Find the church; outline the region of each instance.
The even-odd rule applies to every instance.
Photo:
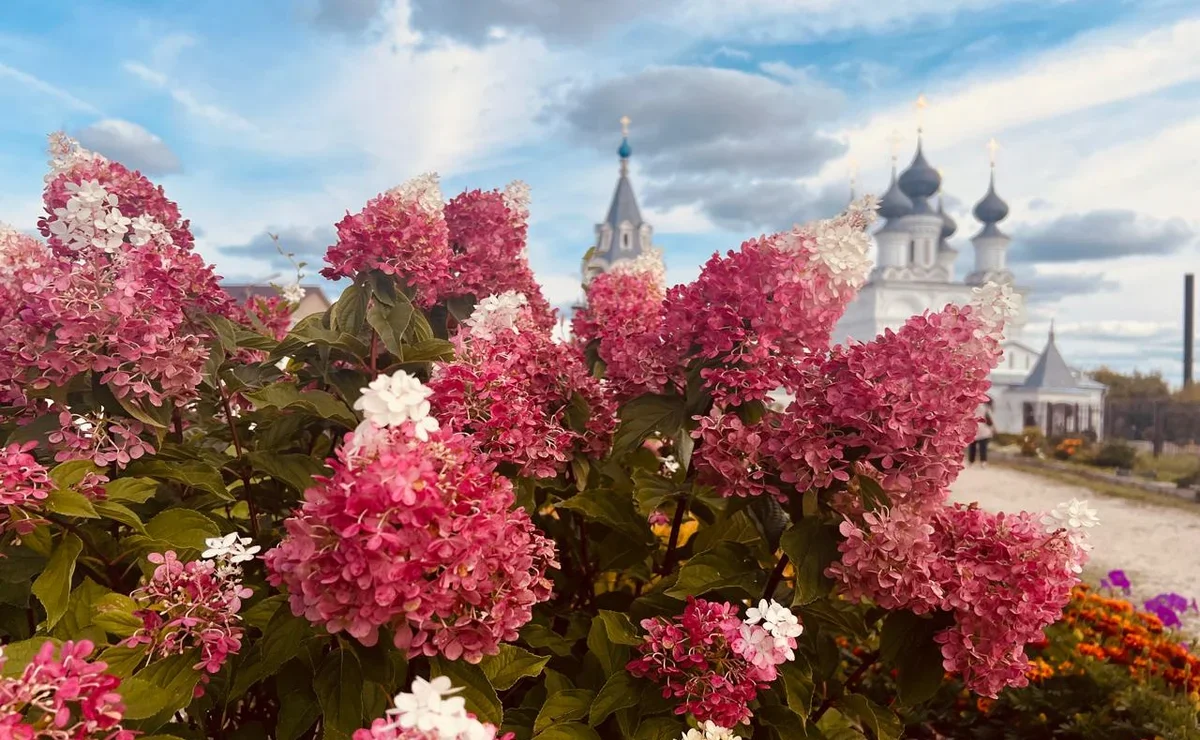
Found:
[[[1040,353],[1022,340],[1028,294],[1006,264],[1011,239],[998,225],[1008,216],[1009,207],[996,191],[994,143],[990,181],[986,192],[971,212],[981,227],[970,240],[973,250],[973,268],[962,280],[957,277],[958,250],[950,242],[959,227],[943,208],[940,173],[926,161],[920,128],[912,164],[898,174],[894,156],[891,183],[877,205],[881,223],[874,235],[877,263],[869,279],[834,330],[834,342],[868,341],[887,329],[896,329],[916,313],[969,302],[974,288],[991,281],[1011,284],[1021,300],[1021,310],[1004,332],[1002,363],[991,373],[994,422],[999,433],[1017,434],[1027,427],[1038,427],[1048,436],[1102,433],[1105,387],[1069,366],[1057,346],[1053,326]],[[631,260],[652,249],[653,228],[641,215],[629,176],[629,162],[632,152],[628,137],[629,118],[621,118],[623,138],[619,147],[619,178],[605,219],[595,227],[596,242],[584,257],[582,268],[584,284],[619,262]]]

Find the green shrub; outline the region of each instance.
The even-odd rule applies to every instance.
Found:
[[[1100,467],[1122,468],[1129,469],[1133,467],[1137,458],[1137,453],[1136,449],[1122,442],[1107,442],[1087,461],[1091,464]]]

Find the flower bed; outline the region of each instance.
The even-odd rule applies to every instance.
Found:
[[[834,218],[751,240],[709,260],[694,283],[667,288],[656,254],[618,265],[592,282],[567,344],[550,338],[555,319],[524,258],[529,189],[471,190],[445,202],[434,175],[421,176],[376,197],[340,222],[321,274],[349,282],[331,309],[284,328],[291,287],[276,300],[236,305],[193,249],[190,226],[164,192],[144,177],[54,136],[39,238],[0,228],[0,635],[5,640],[0,725],[13,738],[256,738],[569,738],[900,737],[902,715],[934,697],[947,670],[983,698],[1029,683],[1027,650],[1063,612],[1085,558],[1092,511],[1073,501],[1045,517],[946,504],[1015,303],[1008,286],[984,285],[972,303],[922,315],[868,343],[829,348],[830,331],[867,276],[871,199]],[[895,684],[882,695],[863,682],[876,664],[895,671]],[[854,660],[840,660],[839,645],[873,645]]]

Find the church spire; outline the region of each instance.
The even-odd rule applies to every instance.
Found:
[[[652,226],[643,219],[629,177],[629,160],[632,154],[632,148],[629,142],[629,126],[632,120],[627,116],[622,116],[619,120],[621,127],[622,139],[617,151],[620,162],[619,178],[604,222],[596,225],[596,242],[586,257],[583,268],[585,285],[593,276],[606,271],[618,262],[633,260],[652,249]]]

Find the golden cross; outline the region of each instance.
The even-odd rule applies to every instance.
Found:
[[[631,123],[631,119],[627,116],[623,116],[619,119],[622,129],[622,136],[628,136],[629,132],[629,124]]]
[[[920,94],[915,102],[915,106],[917,110],[918,124],[918,133],[923,132],[924,110],[929,106],[926,97],[922,94]]]
[[[893,130],[893,131],[889,140],[890,144],[890,149],[892,164],[895,165],[897,161],[898,157],[899,146],[901,141],[901,136],[898,130]]]
[[[990,164],[994,169],[996,162],[996,153],[999,147],[999,146],[995,138],[991,138],[987,145],[987,149],[989,150]]]

